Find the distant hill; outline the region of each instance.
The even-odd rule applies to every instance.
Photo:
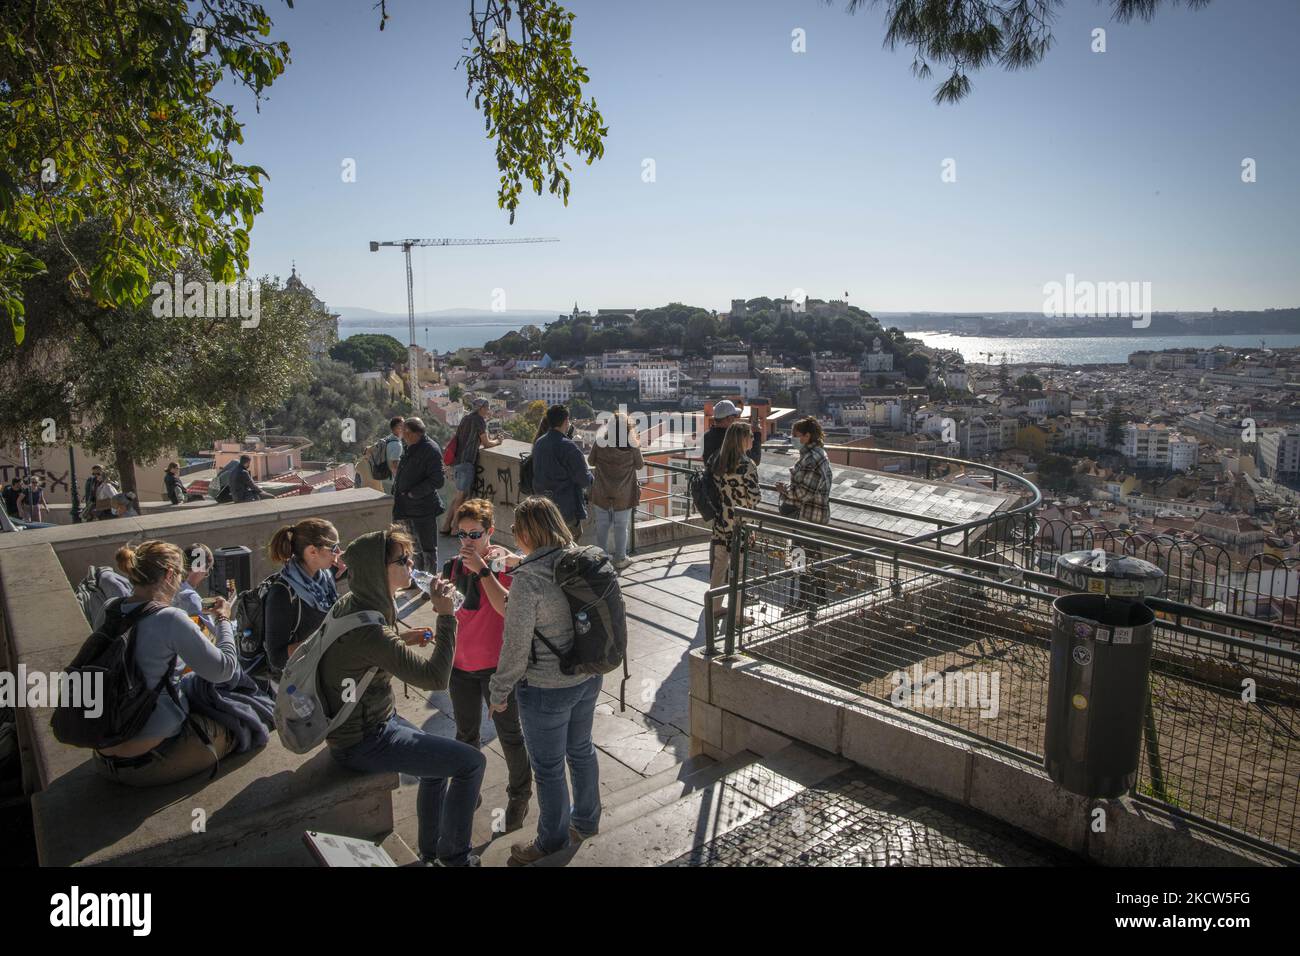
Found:
[[[487,309],[466,309],[462,308],[417,312],[415,317],[418,325],[424,322],[436,323],[441,326],[454,325],[506,325],[543,324],[555,320],[564,310],[518,310],[494,311]],[[389,313],[358,307],[335,307],[343,325],[364,325],[372,327],[406,327],[409,317],[404,313]]]

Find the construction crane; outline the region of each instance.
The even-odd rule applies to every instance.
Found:
[[[408,356],[410,398],[414,411],[420,410],[418,379],[418,368],[413,291],[413,277],[411,259],[411,247],[485,245],[551,242],[558,242],[558,238],[478,239],[463,239],[442,238],[438,239],[408,239],[392,241],[369,241],[370,252],[378,252],[381,246],[401,247],[405,255],[407,295],[408,300],[409,342]]]

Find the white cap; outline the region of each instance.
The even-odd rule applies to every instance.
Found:
[[[713,408],[712,417],[716,420],[738,415],[738,410],[732,402],[724,399],[716,403]]]

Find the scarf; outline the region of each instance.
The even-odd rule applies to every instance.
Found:
[[[282,579],[289,584],[298,597],[321,612],[328,612],[338,600],[337,590],[333,574],[327,568],[310,577],[297,559],[291,559],[283,565]]]

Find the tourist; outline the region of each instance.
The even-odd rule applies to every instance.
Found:
[[[753,440],[753,432],[746,422],[735,420],[728,428],[710,473],[718,487],[721,506],[713,521],[710,552],[710,589],[727,583],[730,564],[730,549],[732,533],[739,520],[735,513],[736,508],[757,509],[760,497],[758,468],[748,456]],[[714,622],[721,621],[722,597],[716,597],[713,601]]]
[[[40,523],[44,521],[44,513],[47,509],[43,488],[43,479],[39,476],[30,476],[24,481],[25,487],[20,502],[20,508],[24,520],[30,523]]]
[[[596,544],[611,555],[615,569],[622,570],[632,563],[627,554],[629,531],[640,496],[639,471],[645,467],[638,435],[624,411],[618,411],[608,420],[605,427],[597,436],[589,458],[595,472],[595,476],[590,495],[590,503],[595,511],[596,527]],[[612,527],[615,547],[610,551],[609,534]]]
[[[536,784],[539,818],[536,839],[511,846],[511,861],[526,865],[597,833],[601,813],[598,763],[592,738],[593,715],[602,684],[601,675],[562,674],[558,657],[534,635],[542,635],[561,652],[570,648],[574,639],[573,614],[567,598],[553,577],[557,560],[575,546],[562,514],[551,500],[534,496],[521,501],[515,511],[513,533],[517,547],[525,558],[515,567],[507,608],[501,655],[490,685],[491,712],[506,713],[510,692],[516,688],[522,728]],[[566,759],[573,786],[572,805],[565,775]]]
[[[357,688],[370,679],[351,714],[326,737],[332,757],[345,767],[360,772],[400,772],[420,779],[416,805],[419,822],[418,855],[427,865],[478,866],[479,858],[470,853],[473,819],[486,763],[483,753],[465,743],[423,731],[396,714],[391,684],[394,677],[424,690],[447,689],[456,649],[457,620],[453,615],[452,584],[438,580],[430,591],[437,618],[433,654],[425,657],[409,647],[428,643],[426,630],[397,631],[394,593],[409,585],[415,544],[412,538],[396,527],[359,536],[345,551],[351,579],[351,592],[340,599],[332,613],[337,618],[363,609],[383,614],[386,626],[364,625],[344,634],[325,651],[318,670],[318,688],[328,712],[339,713],[346,688]]]
[[[437,544],[438,518],[444,509],[438,491],[445,485],[445,478],[441,448],[427,436],[425,423],[417,416],[404,420],[403,439],[405,446],[394,485],[393,520],[404,523],[412,537],[418,542],[417,568],[431,574],[437,574]]]
[[[832,483],[832,469],[824,447],[824,434],[821,424],[810,416],[796,421],[792,427],[792,434],[800,445],[800,458],[790,469],[790,483],[780,482],[775,486],[782,503],[801,521],[823,525],[830,524],[830,495]],[[785,611],[812,611],[825,600],[826,589],[825,568],[799,573],[797,597]],[[807,569],[822,559],[820,547],[795,537],[795,546],[803,552],[791,551],[797,566]]]
[[[202,625],[212,636],[217,633],[215,623],[208,612],[202,606],[202,598],[198,591],[198,586],[209,577],[214,558],[211,550],[206,544],[194,543],[185,548],[183,552],[185,577],[172,604],[182,610],[192,619],[198,618]]]
[[[98,492],[100,487],[106,480],[101,466],[97,464],[92,467],[90,478],[86,479],[84,487],[82,509],[83,507],[83,516],[87,521],[97,517],[97,511],[101,510],[98,506]]]
[[[472,404],[472,412],[463,418],[455,433],[456,453],[453,478],[456,491],[448,513],[453,517],[472,490],[476,476],[480,449],[494,447],[501,443],[501,439],[493,439],[487,432],[488,402],[486,398],[476,398]],[[450,518],[442,533],[450,536],[454,531],[454,518]]]
[[[334,525],[321,518],[311,517],[279,528],[273,535],[267,547],[268,557],[282,566],[270,576],[272,580],[263,603],[263,641],[270,675],[277,682],[288,660],[301,642],[314,633],[338,599],[337,581],[346,571],[346,564],[340,560],[340,537]]]
[[[110,517],[118,518],[139,516],[138,498],[135,492],[125,492],[112,495],[110,500],[111,510]]]
[[[172,505],[180,505],[188,500],[188,490],[179,477],[179,463],[172,462],[167,465],[164,477],[165,493],[167,498]]]
[[[713,408],[713,425],[704,435],[701,448],[701,461],[707,463],[711,457],[719,451],[726,433],[731,424],[741,420],[740,411],[734,403],[725,399],[716,403]],[[761,457],[761,444],[762,438],[760,429],[753,427],[753,438],[748,455],[755,465],[759,464]]]
[[[22,479],[16,475],[3,489],[3,505],[5,513],[10,516],[16,518],[20,517],[19,503],[22,487]]]
[[[216,629],[214,644],[182,610],[171,606],[185,578],[183,554],[174,544],[149,539],[135,548],[125,547],[118,551],[118,565],[125,569],[134,590],[127,598],[109,603],[109,614],[142,612],[134,630],[133,657],[146,687],[164,687],[148,720],[137,736],[121,744],[95,752],[95,772],[127,785],[141,787],[172,783],[211,769],[234,747],[234,735],[209,717],[191,714],[186,693],[198,677],[219,685],[232,679],[240,672],[227,603],[219,597],[210,612]],[[187,666],[197,676],[180,676]]]
[[[493,503],[485,499],[470,499],[457,508],[454,525],[461,547],[459,554],[444,565],[443,574],[464,597],[464,603],[456,613],[457,629],[456,651],[449,686],[457,739],[480,749],[480,730],[483,705],[490,703],[489,683],[496,669],[502,645],[507,595],[512,579],[506,568],[519,558],[490,543],[493,530]],[[520,829],[527,814],[532,791],[532,773],[520,725],[514,692],[509,694],[505,711],[491,714],[508,770],[507,803],[504,821],[505,833]],[[501,571],[493,571],[493,560],[502,563]]]
[[[252,459],[250,455],[241,455],[237,466],[231,473],[228,486],[234,502],[249,502],[275,497],[269,493],[262,490],[254,480],[249,470]]]
[[[404,449],[402,435],[405,419],[401,416],[393,416],[388,423],[390,434],[384,438],[384,447],[385,458],[389,471],[390,477],[381,481],[381,486],[386,494],[392,495],[396,474]]]
[[[584,491],[592,485],[594,478],[580,449],[566,433],[569,426],[569,413],[566,406],[559,404],[549,407],[545,417],[547,431],[534,443],[532,457],[534,492],[551,500],[556,504],[574,541],[581,538],[581,523],[587,516]]]

